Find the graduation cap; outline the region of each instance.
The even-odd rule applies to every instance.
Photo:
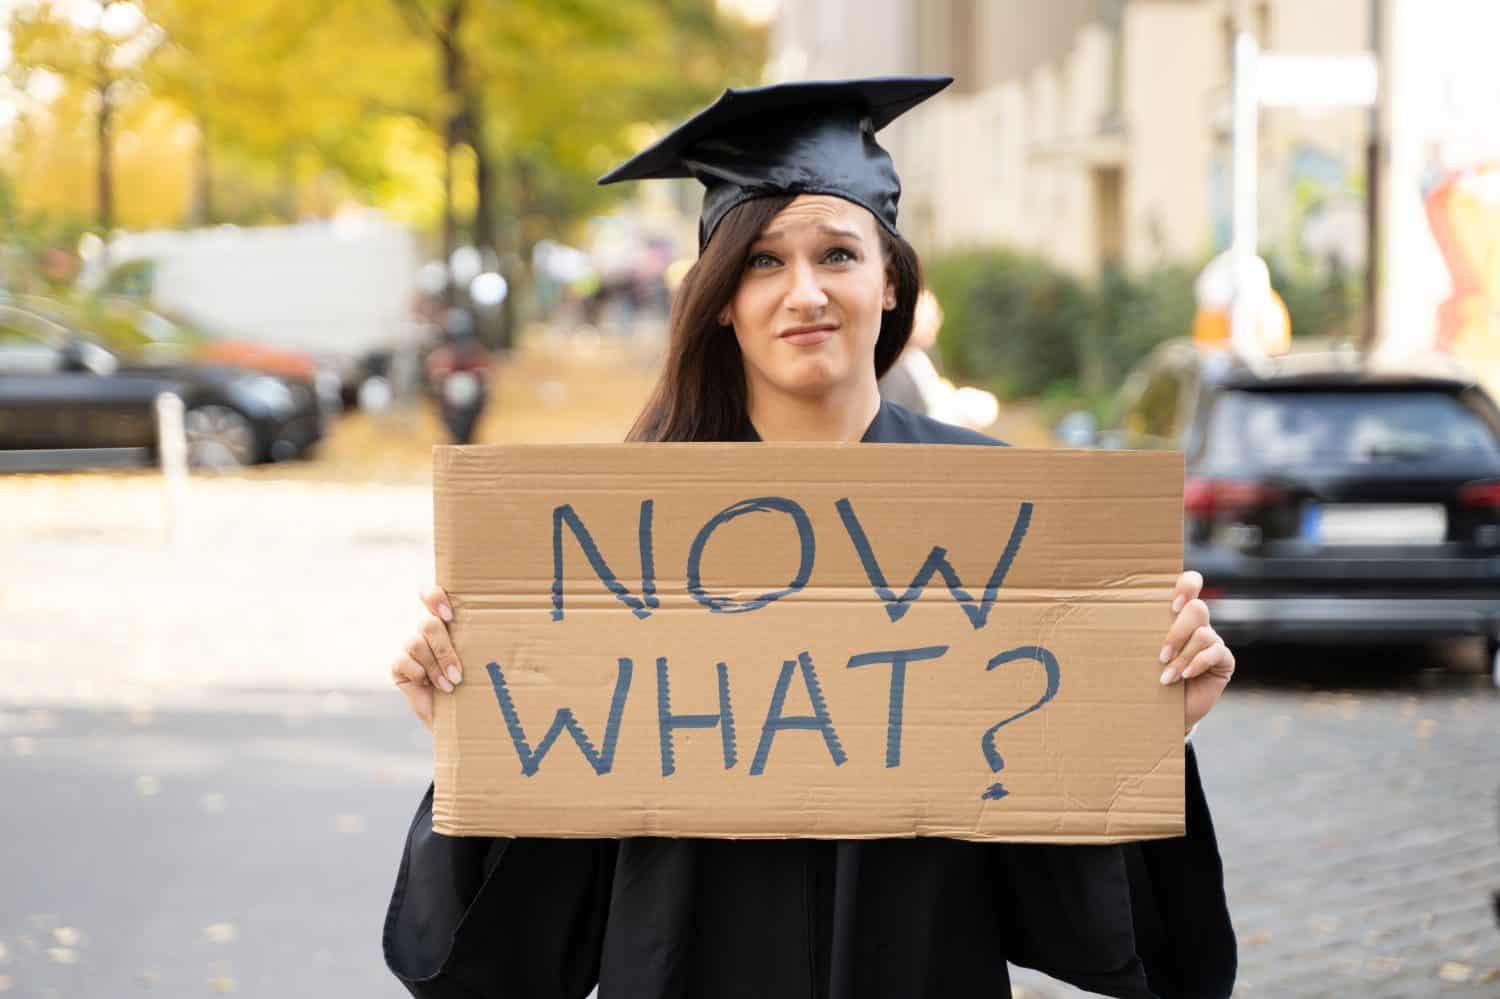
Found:
[[[629,180],[696,177],[706,188],[699,228],[700,252],[726,214],[734,207],[752,198],[783,194],[832,194],[865,207],[890,231],[895,234],[900,183],[889,155],[875,140],[875,133],[900,115],[950,85],[953,77],[931,75],[797,82],[742,89],[727,89],[716,101],[652,145],[598,180],[600,185]]]

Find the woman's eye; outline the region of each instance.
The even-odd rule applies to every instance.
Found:
[[[765,253],[758,253],[751,256],[747,262],[747,266],[751,268],[762,268],[774,265],[778,261],[772,256]]]
[[[858,259],[856,255],[851,251],[841,247],[837,247],[830,250],[825,259],[835,263],[841,263],[852,262]]]

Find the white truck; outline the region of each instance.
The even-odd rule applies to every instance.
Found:
[[[345,401],[355,397],[366,378],[386,372],[394,355],[415,353],[420,335],[413,311],[421,253],[414,233],[374,212],[357,212],[326,221],[262,227],[219,226],[201,229],[118,233],[86,262],[81,282],[90,288],[127,291],[151,308],[216,334],[275,348],[303,352],[316,360],[321,371],[336,372]]]

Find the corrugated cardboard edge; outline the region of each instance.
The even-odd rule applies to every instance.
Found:
[[[438,800],[439,789],[456,787],[460,757],[457,724],[458,713],[456,699],[434,693],[433,741],[434,757],[434,803]],[[433,539],[434,582],[448,592],[449,567],[441,561],[441,555],[451,547],[438,543],[438,533],[450,520],[446,506],[449,494],[445,491],[433,489]],[[433,465],[434,483],[441,482],[457,457],[458,448],[450,445],[434,445],[433,450]],[[438,822],[435,808],[433,830],[446,835],[463,835],[445,830],[446,822]],[[448,600],[457,622],[461,608],[459,601],[450,595]],[[447,766],[440,769],[439,760],[447,760]],[[442,739],[442,752],[438,745]]]

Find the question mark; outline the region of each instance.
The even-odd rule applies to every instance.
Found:
[[[987,672],[1003,664],[1017,660],[1033,660],[1042,663],[1047,675],[1047,688],[1041,698],[1032,705],[994,725],[985,732],[981,740],[981,746],[992,771],[998,773],[1003,769],[1004,761],[994,742],[995,734],[1004,726],[1039,709],[1056,695],[1060,680],[1059,664],[1055,656],[1048,650],[1040,646],[1022,646],[998,654],[991,659],[985,668]],[[985,790],[981,797],[986,800],[997,800],[1006,796],[1008,792],[998,780]]]

